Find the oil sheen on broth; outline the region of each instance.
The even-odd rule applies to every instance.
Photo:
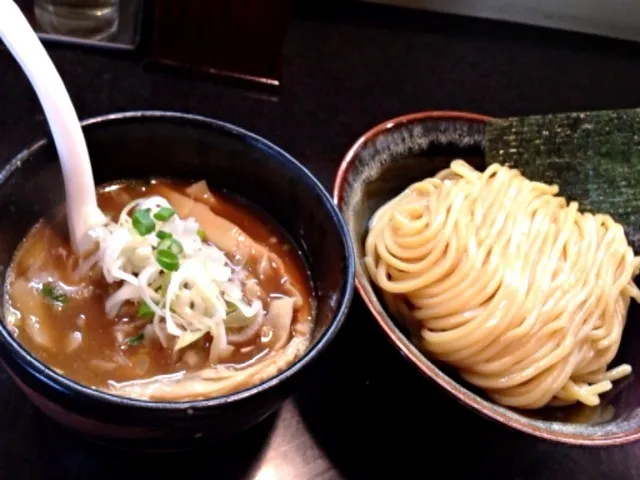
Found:
[[[302,354],[309,344],[314,311],[310,282],[299,253],[275,224],[258,211],[221,193],[211,193],[203,181],[192,185],[156,180],[146,183],[119,183],[99,188],[98,203],[113,224],[97,233],[99,247],[92,255],[79,260],[73,252],[67,239],[64,214],[41,222],[34,227],[16,253],[5,288],[5,318],[11,330],[30,352],[60,373],[90,387],[125,396],[160,401],[177,401],[222,395],[256,384],[284,370]]]

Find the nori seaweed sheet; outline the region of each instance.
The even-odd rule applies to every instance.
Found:
[[[487,165],[497,163],[517,168],[529,179],[559,185],[560,195],[579,202],[581,210],[597,213],[607,213],[625,226],[625,232],[636,254],[640,253],[640,109],[574,113],[501,119],[487,125],[485,157]]]

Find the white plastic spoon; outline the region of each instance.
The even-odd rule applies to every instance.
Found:
[[[0,0],[0,37],[22,68],[36,92],[46,116],[56,145],[62,169],[66,195],[66,206],[71,244],[77,253],[84,253],[93,243],[93,239],[88,235],[91,227],[104,223],[106,219],[97,204],[94,180],[85,139],[75,110],[61,78],[39,39],[20,9],[12,0]]]

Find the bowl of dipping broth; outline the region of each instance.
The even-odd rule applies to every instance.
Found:
[[[545,439],[573,445],[600,446],[624,444],[640,438],[640,378],[631,372],[640,369],[640,352],[633,343],[640,333],[638,320],[640,292],[634,282],[640,262],[625,237],[624,229],[607,215],[587,214],[562,197],[563,187],[539,183],[504,165],[485,165],[485,127],[492,119],[480,115],[456,112],[422,112],[386,121],[363,135],[346,154],[334,184],[334,199],[345,219],[356,250],[356,286],[386,336],[414,367],[466,406],[487,417],[515,429]]]
[[[353,294],[354,258],[346,226],[327,192],[303,166],[271,143],[237,127],[206,118],[172,112],[128,112],[83,121],[97,187],[98,203],[108,219],[92,230],[93,248],[80,257],[71,250],[67,233],[63,181],[54,145],[49,139],[39,141],[11,161],[0,174],[1,231],[0,258],[4,295],[0,348],[3,363],[22,390],[47,416],[94,439],[127,448],[162,449],[185,448],[202,439],[219,440],[246,430],[272,413],[291,395],[308,365],[329,346],[344,320]]]

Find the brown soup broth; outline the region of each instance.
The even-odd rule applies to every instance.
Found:
[[[190,361],[186,361],[184,353],[176,356],[157,341],[131,342],[148,322],[135,317],[135,305],[125,305],[115,319],[108,318],[105,312],[105,300],[119,286],[107,284],[98,268],[89,279],[78,280],[74,274],[79,262],[73,253],[67,237],[64,213],[43,220],[32,229],[16,252],[8,275],[5,290],[5,320],[20,342],[39,359],[60,373],[83,384],[105,390],[110,381],[123,382],[197,370],[207,366],[209,338],[205,337],[184,350],[193,352]],[[313,320],[313,302],[310,278],[301,254],[283,231],[260,210],[223,193],[215,192],[216,203],[211,210],[238,226],[258,243],[266,247],[283,261],[284,271],[292,285],[302,295],[303,305],[295,311],[292,330]],[[157,194],[157,185],[163,184],[184,194],[187,184],[160,180],[148,182],[127,182],[103,186],[98,189],[98,204],[105,214],[116,220],[125,205],[135,199]],[[268,352],[268,348],[257,338],[237,348],[222,363],[232,365],[244,365],[260,358]],[[59,282],[66,297],[64,304],[57,304],[44,296],[39,286],[51,281]],[[285,295],[280,279],[265,278],[260,285],[270,298]],[[254,275],[256,267],[250,262],[245,267]]]

